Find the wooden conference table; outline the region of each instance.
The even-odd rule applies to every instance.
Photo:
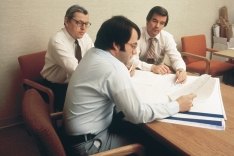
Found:
[[[153,136],[153,138],[160,142],[164,145],[174,150],[179,153],[181,153],[176,155],[185,155],[204,156],[202,155],[211,156],[215,156],[213,155],[220,156],[220,155],[227,156],[234,156],[234,87],[228,86],[221,83],[221,92],[225,110],[227,117],[226,124],[226,128],[224,131],[214,130],[207,129],[180,125],[161,122],[155,121],[151,123],[144,124],[143,128],[149,133]]]
[[[220,52],[215,52],[212,54],[219,56],[226,57],[227,58],[234,59],[234,50],[232,49],[227,49],[229,50],[218,51]]]

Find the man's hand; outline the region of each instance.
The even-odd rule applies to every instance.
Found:
[[[186,71],[182,69],[178,69],[176,72],[176,78],[175,83],[184,83],[187,77],[187,72]]]
[[[171,73],[171,71],[168,66],[167,66],[163,64],[159,65],[152,65],[151,70],[152,72],[158,74],[162,74],[162,75]]]
[[[196,96],[196,95],[192,93],[187,95],[181,96],[176,100],[179,104],[179,112],[184,112],[190,110],[193,105],[193,103],[192,105],[193,100]]]

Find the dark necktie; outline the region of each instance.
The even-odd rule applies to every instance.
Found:
[[[75,40],[75,56],[77,59],[79,63],[82,58],[81,49],[81,48],[79,44],[78,40]]]

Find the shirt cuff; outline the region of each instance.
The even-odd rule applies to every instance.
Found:
[[[174,102],[171,102],[167,104],[168,110],[170,115],[173,115],[179,112],[179,103],[176,101],[172,101]]]
[[[182,68],[177,68],[176,71],[183,72],[181,71],[186,71],[186,69]]]

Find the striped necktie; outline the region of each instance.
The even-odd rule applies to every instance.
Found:
[[[78,40],[75,40],[75,56],[77,59],[79,63],[82,58],[81,49],[81,48],[79,44]]]
[[[156,41],[155,38],[150,38],[149,41],[149,46],[146,56],[146,60],[150,60],[146,62],[151,63],[155,62],[156,58],[155,49],[156,45]]]

